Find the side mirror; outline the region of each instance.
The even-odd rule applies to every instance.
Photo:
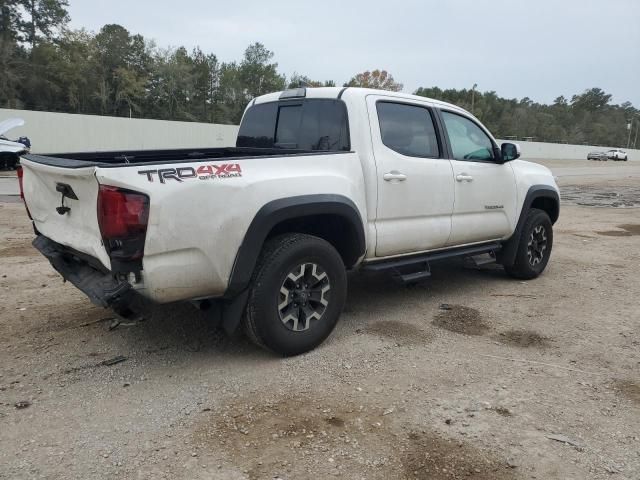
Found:
[[[502,143],[500,151],[501,151],[501,157],[503,162],[506,162],[514,160],[520,157],[521,153],[519,144],[510,143],[506,143]]]

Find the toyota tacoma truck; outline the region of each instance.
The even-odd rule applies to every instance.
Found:
[[[230,332],[241,326],[255,343],[281,355],[296,355],[314,348],[331,335],[346,301],[348,270],[387,271],[404,283],[421,281],[430,275],[429,263],[449,257],[485,257],[502,264],[509,276],[529,280],[541,274],[549,261],[553,242],[552,226],[559,217],[559,192],[551,172],[546,167],[518,160],[520,147],[511,143],[498,144],[488,130],[470,113],[453,105],[413,95],[358,88],[301,88],[264,95],[251,101],[244,112],[235,147],[36,155],[25,155],[19,175],[21,191],[36,234],[33,244],[61,275],[86,294],[92,302],[125,315],[131,312],[132,301],[139,296],[158,303],[192,301]]]

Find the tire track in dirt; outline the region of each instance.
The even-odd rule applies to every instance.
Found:
[[[402,411],[384,411],[375,407],[347,402],[334,403],[335,399],[322,399],[321,395],[293,395],[286,398],[234,402],[205,412],[195,427],[193,437],[199,456],[222,451],[229,460],[252,479],[271,478],[325,478],[357,471],[369,479],[403,478],[410,479],[452,480],[462,478],[473,478],[479,480],[503,480],[515,478],[513,470],[492,452],[479,449],[468,443],[451,439],[440,433],[403,422]]]

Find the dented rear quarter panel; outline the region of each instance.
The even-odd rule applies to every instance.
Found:
[[[161,303],[181,300],[220,296],[225,292],[239,248],[251,222],[260,208],[270,201],[303,195],[322,194],[344,195],[355,203],[363,220],[367,218],[363,173],[359,157],[353,152],[321,155],[232,159],[163,165],[96,168],[96,177],[99,183],[133,190],[147,194],[150,199],[150,212],[144,252],[142,282],[133,285],[144,296]],[[167,178],[161,183],[157,174],[149,175],[148,171],[163,168],[197,169],[207,165],[214,166],[213,171],[220,170],[221,164],[236,165],[225,169],[230,175],[215,176],[203,175],[183,179]]]

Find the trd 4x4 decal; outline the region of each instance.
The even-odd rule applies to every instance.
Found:
[[[181,183],[184,179],[197,178],[201,180],[206,180],[220,178],[220,179],[238,177],[242,177],[242,172],[240,164],[223,164],[219,165],[203,165],[196,168],[190,167],[168,168],[153,170],[138,170],[139,175],[146,175],[149,182],[153,182],[155,174],[160,182],[164,184],[168,180],[175,180]]]

